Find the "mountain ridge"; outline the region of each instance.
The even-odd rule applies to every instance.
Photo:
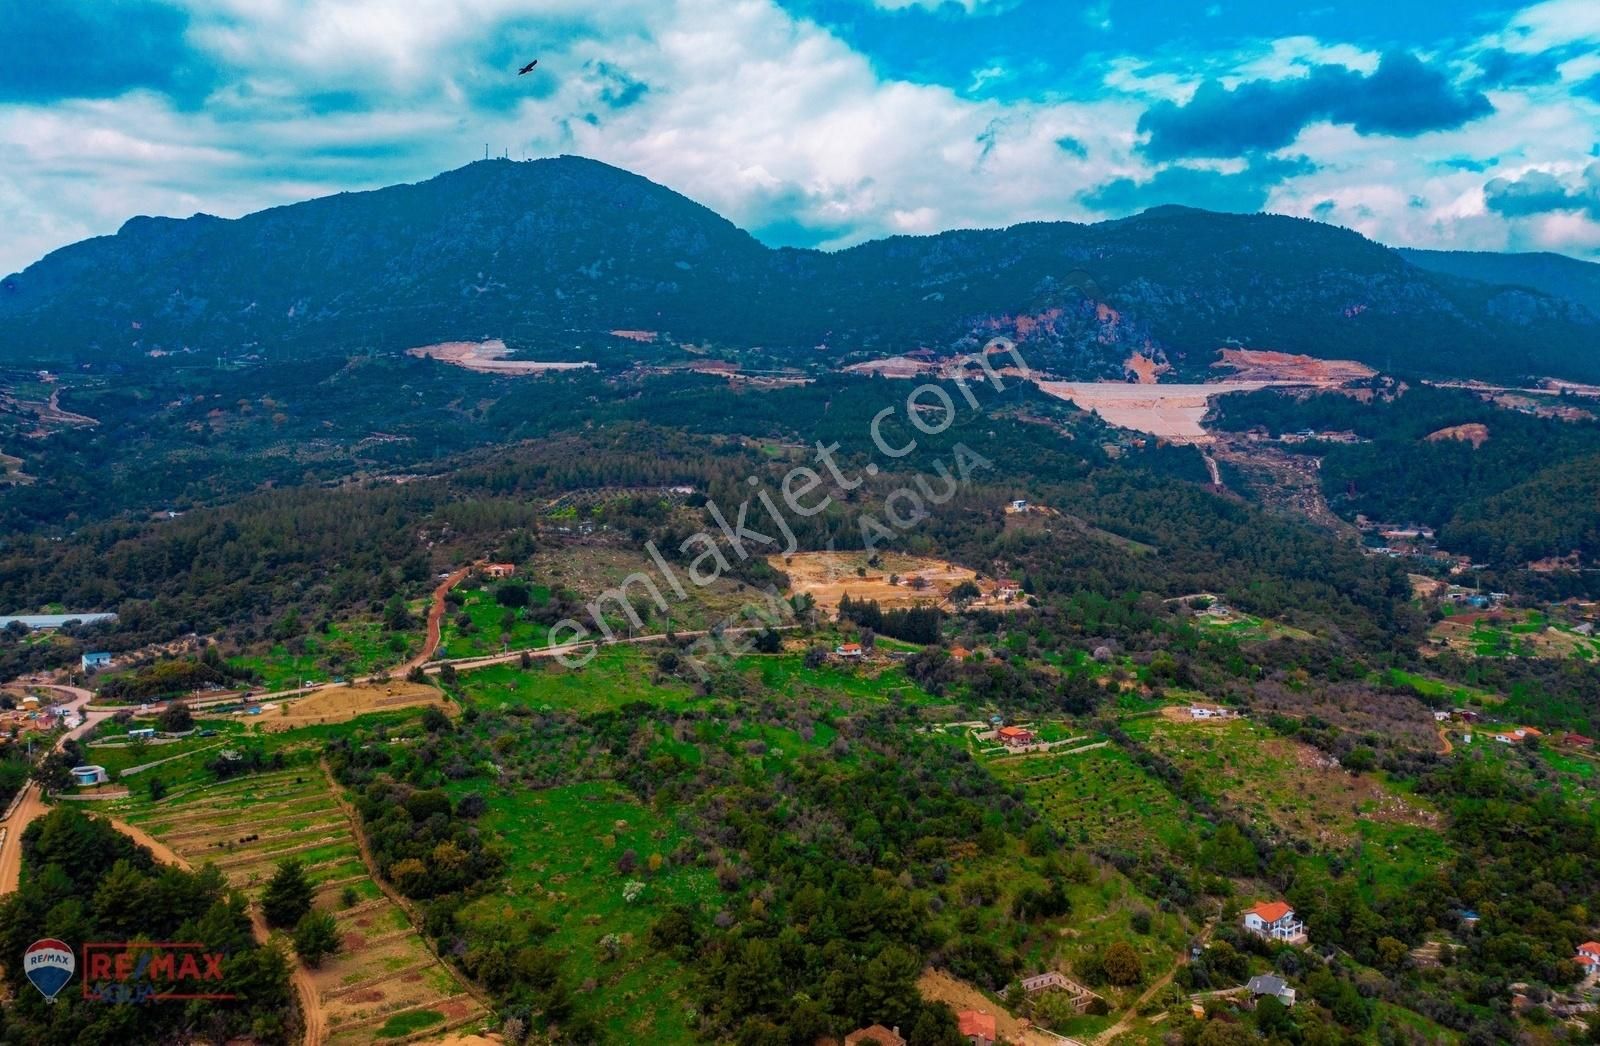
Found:
[[[1044,222],[879,239],[835,251],[769,247],[709,208],[632,172],[580,156],[531,161],[482,160],[419,182],[331,195],[234,217],[132,218],[116,234],[62,247],[0,284],[0,360],[56,364],[160,351],[267,352],[290,358],[367,350],[394,351],[439,341],[502,337],[518,352],[580,354],[613,328],[660,330],[668,340],[742,350],[756,345],[781,358],[814,360],[817,346],[831,354],[960,349],[999,332],[1036,342],[1053,371],[1080,377],[1120,377],[1128,353],[1139,352],[1180,367],[1203,367],[1212,349],[1229,341],[1428,374],[1500,378],[1541,373],[1600,380],[1600,315],[1568,297],[1435,272],[1350,230],[1288,216],[1219,214],[1172,204],[1100,223]]]

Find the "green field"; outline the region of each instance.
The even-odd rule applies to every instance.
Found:
[[[528,620],[523,610],[515,610],[497,604],[492,587],[470,588],[459,586],[452,594],[461,596],[461,605],[450,604],[445,615],[437,658],[462,658],[501,653],[504,648],[525,649],[544,645],[550,632],[547,626]],[[550,600],[551,592],[547,585],[528,586],[532,606],[542,606]],[[471,624],[463,628],[463,615]]]
[[[615,709],[637,700],[666,707],[683,707],[696,700],[696,694],[688,683],[670,676],[654,683],[659,647],[617,645],[601,648],[586,666],[570,669],[549,658],[535,659],[528,670],[514,663],[496,665],[461,673],[459,687],[465,699],[489,708],[563,709],[586,713]]]
[[[228,664],[253,674],[262,689],[270,691],[289,689],[300,686],[303,680],[323,681],[367,675],[402,662],[421,649],[421,634],[388,632],[378,620],[358,620],[333,623],[325,632],[313,631],[289,643],[278,643],[263,651],[231,657]]]
[[[515,946],[539,940],[569,956],[565,964],[576,982],[604,982],[607,990],[589,995],[608,1041],[691,1041],[694,1037],[686,1016],[696,1003],[685,968],[648,947],[644,938],[650,926],[673,903],[701,909],[718,904],[716,883],[708,869],[667,861],[685,834],[614,785],[596,782],[493,797],[480,823],[501,838],[509,849],[507,885],[504,891],[471,902],[458,916],[465,923],[484,923]],[[618,865],[627,851],[634,853],[638,866],[625,874]],[[623,894],[630,882],[644,884],[631,903]]]

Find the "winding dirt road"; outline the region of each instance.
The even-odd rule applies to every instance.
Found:
[[[322,1008],[320,995],[304,967],[297,960],[290,958],[291,982],[299,998],[305,1025],[304,1043],[308,1046],[320,1046],[326,1040],[326,1016]],[[114,818],[107,818],[115,828],[139,844],[149,849],[158,861],[191,871],[192,865],[168,846],[138,827]],[[254,938],[264,945],[270,937],[270,930],[257,906],[251,905],[249,910]]]
[[[30,779],[16,799],[13,806],[0,822],[4,829],[4,836],[0,843],[0,896],[16,891],[20,882],[21,840],[24,831],[32,821],[48,811],[39,785]],[[82,724],[58,737],[51,752],[61,749],[67,741],[83,736],[101,721],[114,713],[108,710],[89,710],[85,708],[94,695],[84,688],[53,684],[29,684],[70,695],[64,706],[82,715]]]

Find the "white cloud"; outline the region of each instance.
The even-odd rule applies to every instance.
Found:
[[[872,5],[880,9],[894,11],[916,8],[934,11],[946,8],[959,9],[968,14],[973,14],[985,8],[994,8],[1002,6],[1008,0],[868,0]]]
[[[952,87],[884,79],[869,59],[816,23],[787,13],[772,0],[468,0],[449,5],[418,5],[408,0],[187,0],[194,12],[191,41],[224,64],[224,84],[201,111],[178,111],[160,96],[136,93],[103,102],[0,107],[0,271],[11,271],[67,240],[113,231],[134,213],[238,213],[312,195],[420,179],[504,148],[514,156],[576,152],[626,167],[691,196],[747,227],[800,224],[834,247],[889,233],[1094,217],[1077,198],[1120,177],[1147,184],[1158,170],[1137,150],[1136,122],[1153,100],[1187,101],[1205,75],[1282,78],[1328,62],[1370,71],[1375,53],[1301,36],[1265,42],[1225,55],[1198,56],[1182,71],[1127,56],[1112,57],[1090,99],[1002,100],[968,97]],[[1319,169],[1277,185],[1267,205],[1289,213],[1328,216],[1390,243],[1492,247],[1570,235],[1573,252],[1592,251],[1588,229],[1512,222],[1481,207],[1482,173],[1441,166],[1447,157],[1505,158],[1505,166],[1578,164],[1595,136],[1597,106],[1571,98],[1561,84],[1495,93],[1497,113],[1458,130],[1401,140],[1312,125],[1281,157],[1307,156]],[[1517,15],[1524,39],[1543,30],[1555,1]],[[509,56],[542,58],[535,77],[515,78]],[[646,85],[631,106],[607,104],[631,80]],[[1000,74],[986,61],[974,84]]]

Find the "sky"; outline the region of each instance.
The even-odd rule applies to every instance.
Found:
[[[132,215],[239,214],[315,196],[423,179],[492,153],[520,159],[578,153],[627,168],[699,200],[771,244],[837,248],[879,236],[1042,220],[1099,221],[1170,203],[1238,212],[1271,211],[1338,223],[1389,245],[1500,251],[1548,250],[1600,261],[1600,1],[1362,0],[1311,5],[1265,0],[542,0],[54,0],[0,3],[0,273],[15,271],[65,243],[114,232]],[[523,78],[515,69],[535,57],[539,67]]]

